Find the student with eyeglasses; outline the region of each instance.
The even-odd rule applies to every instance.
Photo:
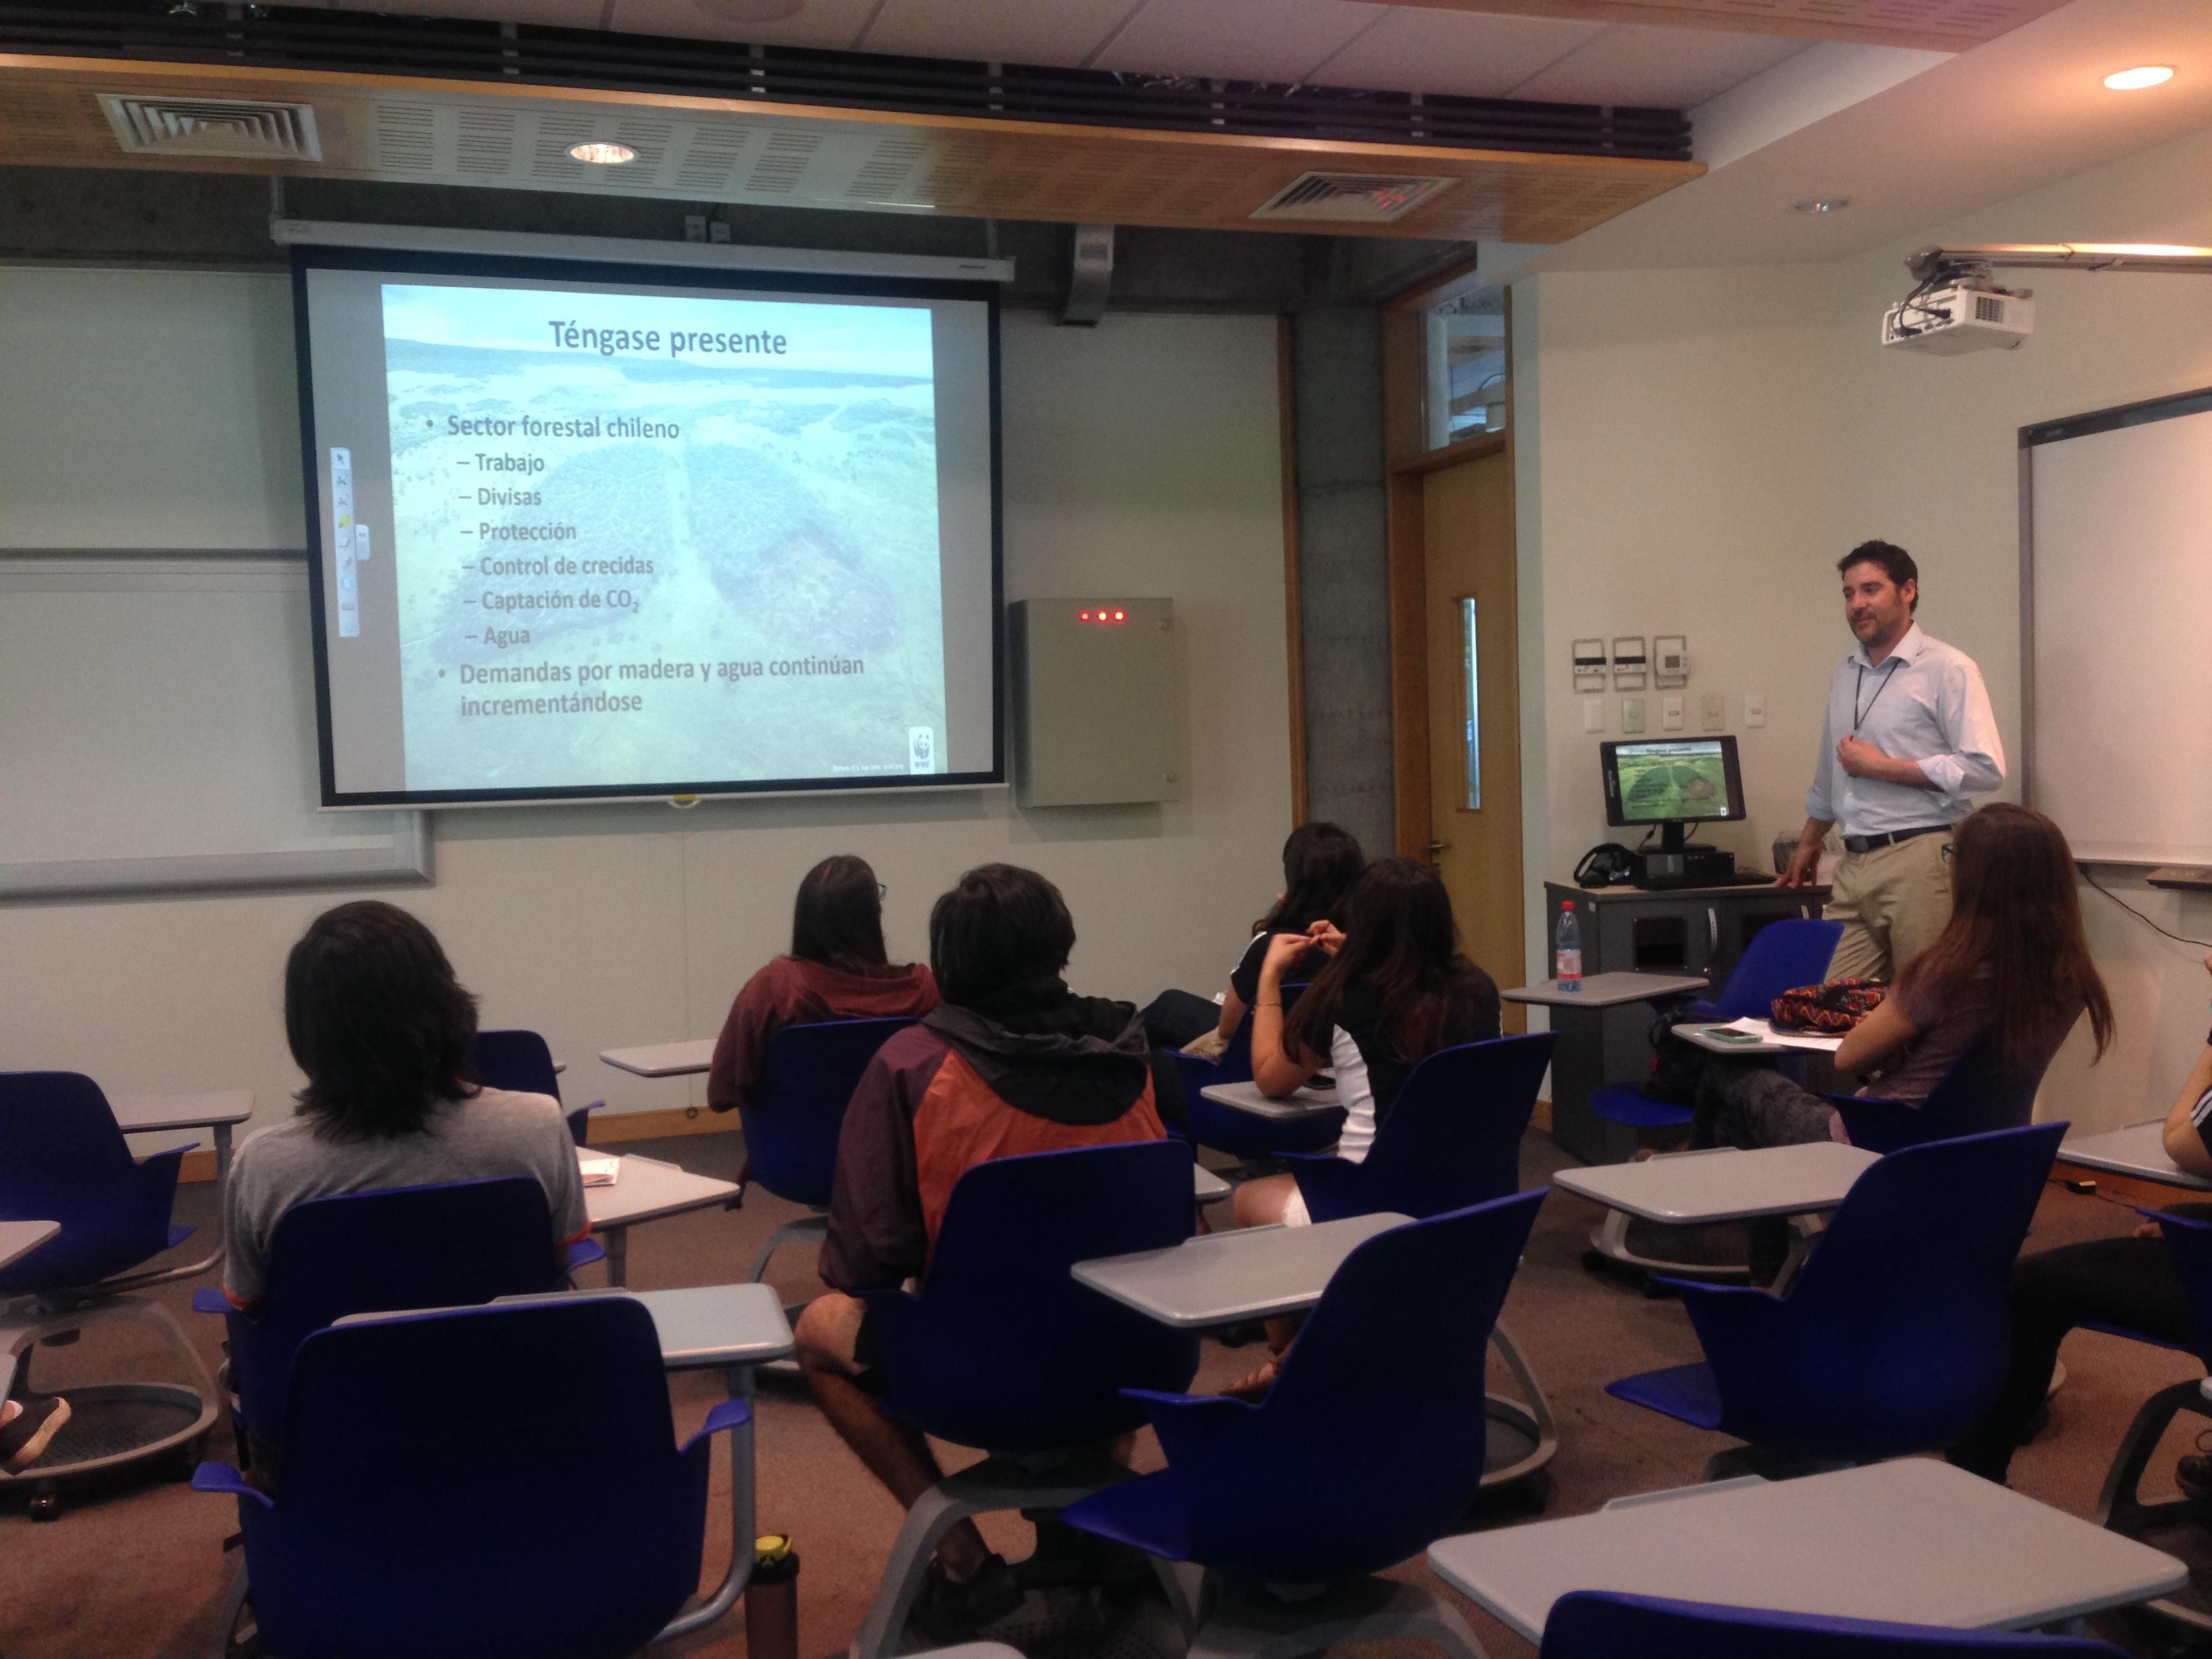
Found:
[[[736,996],[714,1049],[708,1079],[708,1103],[719,1113],[758,1104],[770,1037],[785,1025],[870,1018],[921,1017],[938,1006],[940,1000],[930,968],[924,963],[890,963],[882,928],[882,903],[888,891],[865,859],[848,854],[824,858],[803,878],[795,900],[790,952],[770,961],[750,977]]]

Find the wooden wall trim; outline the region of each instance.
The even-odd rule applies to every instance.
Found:
[[[1306,823],[1310,812],[1305,708],[1296,400],[1294,319],[1285,314],[1278,319],[1279,428],[1280,443],[1291,793],[1293,827]]]

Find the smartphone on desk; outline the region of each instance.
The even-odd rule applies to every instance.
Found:
[[[1710,1029],[1703,1034],[1705,1039],[1735,1046],[1758,1046],[1766,1040],[1753,1033],[1722,1029]]]

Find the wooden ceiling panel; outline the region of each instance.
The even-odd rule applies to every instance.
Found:
[[[1564,240],[1701,173],[1697,162],[1498,151],[1003,120],[634,93],[256,68],[0,56],[0,162],[315,175],[866,210],[939,211],[964,216],[1543,243]],[[264,100],[312,104],[323,146],[321,163],[131,155],[122,151],[99,104],[99,94]],[[1308,171],[1452,181],[1395,223],[1249,216]],[[611,169],[574,162],[567,149],[581,140],[615,140],[637,151],[636,162]]]
[[[1958,52],[1991,40],[2064,5],[2069,0],[1401,0],[1401,3],[1464,12],[1759,33],[1876,45]]]

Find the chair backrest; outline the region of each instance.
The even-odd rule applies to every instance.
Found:
[[[1485,1366],[1490,1336],[1547,1189],[1535,1189],[1395,1228],[1364,1243],[1338,1267],[1260,1406],[1232,1422],[1194,1460],[1176,1458],[1170,1465],[1191,1518],[1191,1559],[1278,1582],[1333,1581],[1398,1562],[1460,1526],[1486,1467]]]
[[[61,1224],[58,1234],[0,1273],[0,1295],[88,1284],[166,1249],[174,1161],[167,1184],[143,1180],[102,1091],[90,1077],[67,1072],[0,1073],[0,1219],[46,1219]]]
[[[1714,1000],[1718,1020],[1729,1021],[1748,1017],[1768,1018],[1773,1000],[1785,991],[1824,981],[1843,928],[1842,923],[1819,920],[1791,919],[1768,923],[1751,939],[1724,987]]]
[[[1539,1659],[1772,1659],[1785,1653],[1792,1659],[1969,1659],[1975,1654],[2039,1656],[2040,1659],[2122,1659],[2123,1650],[2089,1639],[1998,1632],[1971,1631],[1775,1612],[1601,1592],[1577,1590],[1555,1601],[1545,1626]]]
[[[1142,1409],[1119,1397],[1121,1388],[1181,1390],[1196,1372],[1198,1337],[1169,1328],[1077,1283],[1070,1268],[1081,1261],[1178,1245],[1193,1233],[1192,1157],[1187,1143],[1172,1139],[1113,1145],[994,1159],[965,1170],[952,1189],[921,1296],[872,1297],[872,1323],[880,1340],[891,1399],[901,1414],[944,1439],[996,1450],[1033,1451],[1112,1438],[1142,1424]]]
[[[233,1384],[249,1427],[273,1441],[281,1431],[296,1353],[311,1334],[349,1315],[483,1304],[500,1297],[550,1291],[563,1285],[545,1193],[537,1179],[524,1176],[340,1194],[295,1204],[280,1218],[270,1243],[264,1295],[252,1313],[229,1316]]]
[[[2031,1120],[2044,1068],[2024,1070],[2001,1063],[1996,1033],[1990,1030],[1975,1038],[1917,1108],[1878,1108],[1859,1114],[1844,1108],[1852,1143],[1883,1154],[1920,1144],[2022,1126]]]
[[[2193,1340],[2191,1348],[2201,1360],[2212,1352],[2212,1223],[2161,1212],[2155,1218],[2164,1235],[2185,1291]]]
[[[2008,1357],[2009,1278],[2067,1124],[2036,1125],[1921,1145],[1881,1158],[1857,1178],[1786,1297],[1786,1316],[1760,1322],[1759,1353],[1724,1365],[1707,1341],[1723,1395],[1723,1428],[1746,1439],[1862,1460],[1942,1447],[1980,1419],[1995,1400]],[[1705,1297],[1688,1304],[1702,1340],[1712,1334]]]
[[[512,1091],[547,1095],[558,1101],[562,1098],[558,1078],[550,1048],[543,1036],[533,1030],[479,1030],[476,1040],[471,1061],[479,1079],[485,1086]]]
[[[1326,1199],[1301,1182],[1313,1221],[1325,1221],[1346,1214],[1395,1211],[1419,1219],[1512,1194],[1520,1186],[1519,1149],[1554,1047],[1553,1033],[1504,1037],[1438,1050],[1418,1063],[1380,1124],[1367,1157],[1340,1184],[1357,1197],[1348,1206],[1338,1192]]]
[[[829,1204],[842,1126],[853,1093],[868,1065],[886,1040],[916,1020],[901,1017],[822,1022],[784,1026],[772,1034],[768,1043],[760,1103],[739,1108],[750,1179],[787,1200],[819,1206]]]
[[[705,1443],[678,1455],[657,1336],[642,1304],[613,1297],[412,1316],[319,1331],[301,1347],[284,1426],[284,1459],[275,1511],[249,1500],[240,1505],[256,1614],[271,1651],[356,1659],[388,1656],[607,1659],[639,1651],[697,1586],[706,1493]],[[589,1565],[580,1571],[577,1542],[589,1534]]]

